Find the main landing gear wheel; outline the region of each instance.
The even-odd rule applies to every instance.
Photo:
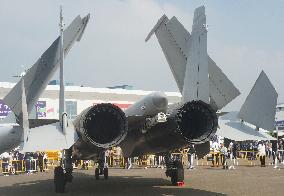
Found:
[[[104,174],[104,179],[107,180],[108,178],[108,168],[104,168],[103,172]]]
[[[178,184],[178,182],[183,182],[184,180],[184,171],[183,166],[181,162],[182,161],[175,160],[175,162],[174,160],[168,168],[167,166],[166,176],[170,177],[171,179],[171,181],[172,185],[177,186]]]
[[[99,174],[100,176],[99,169],[100,168],[96,168],[95,171],[95,176],[96,180],[99,180]]]
[[[60,166],[59,166],[54,169],[54,176],[55,192],[58,193],[64,193],[65,191],[65,186],[66,184],[64,171],[62,167]]]
[[[104,175],[104,179],[107,180],[108,178],[108,168],[101,169],[97,168],[95,170],[95,176],[96,180],[99,180],[100,175]]]

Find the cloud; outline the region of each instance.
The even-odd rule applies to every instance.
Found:
[[[21,65],[31,66],[54,40],[58,35],[59,4],[63,4],[64,19],[67,26],[79,13],[82,17],[90,12],[91,18],[81,42],[74,45],[65,62],[66,68],[66,80],[79,85],[81,84],[94,87],[103,87],[124,84],[134,85],[135,89],[169,91],[178,91],[177,86],[160,47],[155,37],[145,44],[144,39],[160,17],[165,13],[169,18],[175,15],[187,29],[191,31],[192,18],[195,2],[187,3],[183,7],[181,2],[145,0],[116,0],[100,1],[84,0],[80,1],[72,0],[51,1],[47,0],[35,0],[21,1],[12,0],[1,2],[0,15],[1,35],[0,39],[1,69],[0,75],[1,81],[17,81],[10,76],[21,72]],[[248,93],[261,70],[265,71],[278,91],[280,101],[284,99],[284,91],[282,85],[284,55],[280,48],[276,49],[271,46],[257,47],[249,42],[255,32],[246,31],[246,36],[237,36],[237,29],[244,28],[246,21],[230,24],[222,14],[226,14],[233,18],[238,18],[238,15],[227,13],[225,7],[217,7],[212,5],[206,8],[209,23],[208,42],[208,53],[241,91],[242,95],[229,105],[227,109],[238,109]],[[261,46],[259,40],[264,39],[265,35],[258,31],[257,44]],[[232,29],[227,29],[228,24]]]

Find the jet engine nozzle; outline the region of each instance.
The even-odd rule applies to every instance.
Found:
[[[89,142],[98,147],[107,148],[114,146],[120,143],[125,137],[127,133],[128,129],[126,117],[123,111],[118,107],[112,104],[108,103],[99,104],[91,107],[89,109],[85,114],[83,120],[81,120],[81,129],[84,135],[89,141]]]
[[[212,135],[216,132],[218,124],[218,120],[217,116],[215,112],[211,107],[211,106],[201,101],[192,101],[184,104],[179,109],[176,116],[177,128],[178,131],[188,142],[197,144],[199,143],[203,143],[209,140]]]

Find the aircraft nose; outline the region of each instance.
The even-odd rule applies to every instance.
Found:
[[[152,99],[154,106],[158,108],[167,108],[168,102],[166,95],[163,93],[157,92],[159,93],[154,93]]]

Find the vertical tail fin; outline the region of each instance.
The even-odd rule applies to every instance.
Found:
[[[238,117],[243,120],[256,126],[268,130],[274,130],[275,115],[276,111],[277,99],[278,95],[275,89],[267,76],[263,70],[259,76],[250,92],[240,110]]]
[[[209,89],[208,68],[207,45],[207,35],[206,24],[205,7],[201,6],[195,10],[191,35],[175,17],[170,20],[164,15],[150,32],[145,41],[148,41],[153,33],[155,33],[162,48],[178,86],[183,96],[183,101],[200,100],[204,101],[205,103],[209,103]]]
[[[153,33],[155,33],[175,79],[180,92],[183,94],[183,100],[188,101],[197,99],[202,100],[207,103],[209,102],[209,94],[210,96],[210,104],[214,110],[220,109],[229,103],[237,96],[240,94],[238,90],[211,58],[207,55],[207,37],[205,9],[203,5],[195,10],[194,19],[192,30],[192,35],[188,32],[180,22],[174,16],[169,20],[164,14],[148,35],[145,41],[148,41]]]
[[[183,91],[182,93],[183,97],[183,101],[201,100],[202,101],[209,104],[209,87],[208,68],[207,45],[207,33],[206,24],[205,7],[203,6],[196,9],[194,13],[194,18],[192,27],[192,31],[189,44],[189,49],[188,60],[186,66]]]
[[[145,41],[148,41],[154,32],[158,40],[161,47],[175,79],[180,92],[184,91],[183,90],[185,71],[185,66],[187,61],[188,53],[188,44],[190,37],[189,33],[174,16],[170,21],[164,14],[151,31],[147,37]],[[183,45],[184,47],[180,46]]]
[[[41,93],[43,92],[49,81],[57,69],[59,65],[59,56],[58,52],[59,48],[59,38],[57,38],[52,44],[42,55],[37,61],[27,72],[23,77],[25,81],[26,99],[27,108],[28,112],[30,112],[38,99]],[[79,41],[89,20],[89,15],[85,16],[87,17],[82,18],[79,16],[76,17],[69,26],[65,29],[64,34],[64,50],[65,56],[71,48],[75,41]],[[7,104],[16,116],[18,119],[22,111],[21,105],[22,105],[20,96],[21,94],[21,84],[19,81],[8,94],[4,97],[4,103]]]
[[[21,142],[23,143],[27,142],[28,138],[29,124],[28,117],[28,113],[26,101],[26,95],[25,91],[24,78],[21,79],[21,84],[22,96],[21,94],[22,102],[21,100],[22,105],[22,109],[21,118],[20,118],[22,122],[21,124],[20,122],[23,131],[22,134]]]

